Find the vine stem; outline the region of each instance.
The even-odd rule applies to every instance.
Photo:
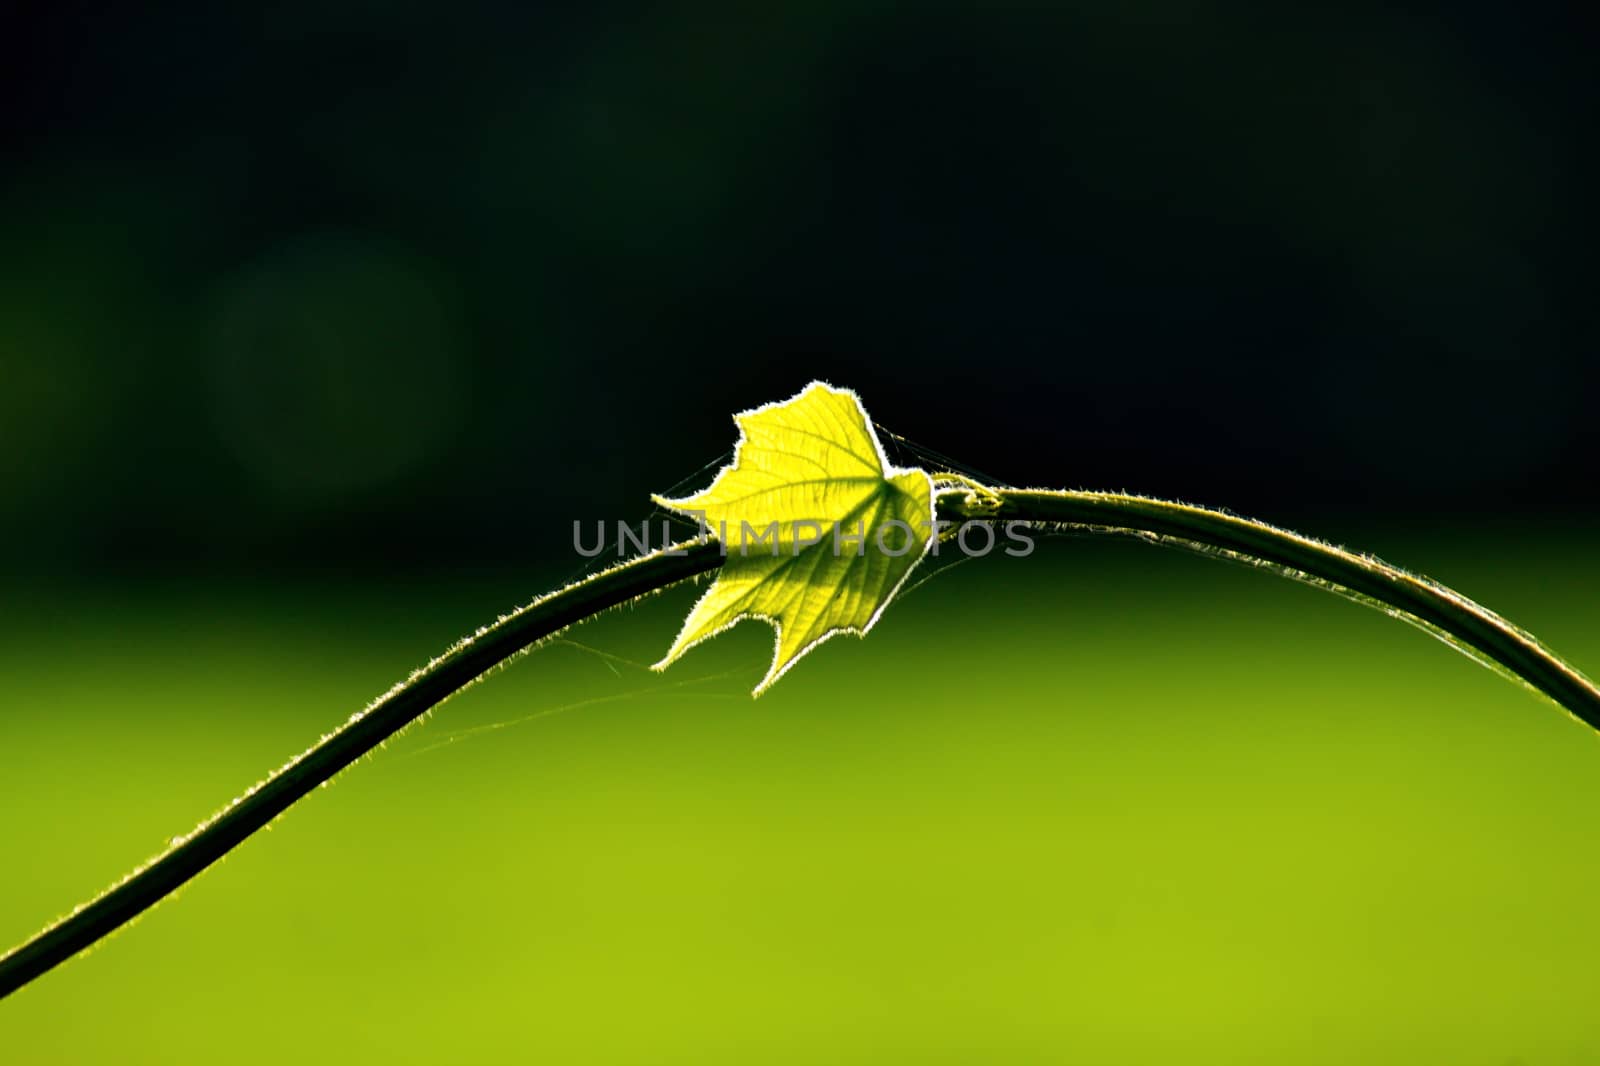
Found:
[[[0,958],[0,997],[4,997],[122,926],[196,876],[300,799],[431,709],[518,653],[580,621],[722,565],[721,545],[707,541],[682,543],[624,562],[538,599],[461,642],[419,670],[123,880]],[[1600,689],[1526,632],[1445,586],[1372,558],[1226,512],[1122,493],[994,488],[966,481],[967,489],[940,493],[939,518],[951,521],[1013,521],[1097,532],[1130,533],[1265,565],[1354,596],[1417,623],[1554,700],[1586,724],[1600,730]]]
[[[575,623],[722,565],[720,545],[708,541],[675,545],[630,560],[544,596],[461,641],[239,797],[143,867],[0,958],[0,998],[7,995],[119,928],[183,885],[317,787],[455,693],[520,652]]]
[[[1209,508],[1123,493],[975,487],[974,491],[949,494],[941,498],[941,516],[956,521],[979,518],[1071,527],[1092,532],[1131,533],[1269,567],[1355,599],[1417,624],[1478,661],[1543,694],[1593,729],[1600,730],[1600,687],[1526,631],[1448,587],[1365,554],[1360,554],[1265,523]]]

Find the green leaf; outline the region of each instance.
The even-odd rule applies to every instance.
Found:
[[[662,506],[697,519],[722,545],[727,558],[714,583],[696,604],[666,656],[653,668],[662,670],[695,645],[749,618],[769,622],[776,631],[773,661],[753,693],[758,696],[808,651],[838,633],[866,634],[930,548],[936,535],[933,483],[926,471],[892,467],[856,394],[815,381],[791,399],[735,415],[740,435],[732,460],[701,493],[682,499],[654,498]]]

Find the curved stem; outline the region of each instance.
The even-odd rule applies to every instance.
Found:
[[[456,645],[240,797],[144,867],[0,959],[0,998],[5,996],[136,917],[195,876],[315,788],[435,706],[519,652],[577,622],[721,565],[721,546],[709,541],[679,545],[628,561],[545,596]],[[962,479],[966,488],[942,493],[938,502],[941,519],[1013,521],[1102,532],[1132,533],[1271,566],[1294,577],[1308,578],[1412,620],[1553,699],[1590,726],[1600,730],[1600,688],[1531,636],[1487,609],[1437,583],[1366,556],[1221,511],[1121,493],[990,488]]]
[[[1268,565],[1348,594],[1413,621],[1474,657],[1479,657],[1556,702],[1584,723],[1600,731],[1600,688],[1528,633],[1493,612],[1441,584],[1378,560],[1273,526],[1220,511],[1141,496],[1107,492],[1004,489],[974,486],[974,491],[948,493],[940,497],[940,516],[957,521],[975,519],[1064,525],[1096,531],[1134,533]]]
[[[126,923],[184,884],[315,788],[453,694],[519,652],[577,622],[721,565],[720,545],[710,541],[678,545],[624,562],[538,599],[451,648],[241,796],[167,850],[111,888],[0,958],[0,997],[4,997]]]

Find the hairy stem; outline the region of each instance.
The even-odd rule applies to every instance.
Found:
[[[723,557],[715,541],[681,545],[636,558],[538,599],[450,649],[234,801],[152,861],[0,959],[0,997],[7,995],[117,929],[190,880],[300,799],[435,706],[519,652],[577,622],[720,565]]]
[[[979,519],[1061,525],[1089,531],[1132,533],[1266,565],[1292,576],[1305,578],[1413,621],[1459,649],[1552,699],[1584,723],[1600,731],[1600,687],[1529,634],[1493,612],[1441,584],[1378,560],[1260,522],[1212,509],[1122,493],[1010,489],[974,486],[973,491],[949,493],[940,498],[941,517],[956,521]]]
[[[111,889],[0,958],[1,998],[117,929],[194,877],[305,795],[438,704],[517,653],[579,621],[721,565],[721,547],[710,541],[681,545],[636,558],[543,597],[450,649]],[[962,479],[966,487],[939,496],[939,516],[947,520],[1014,521],[1095,532],[1130,533],[1257,563],[1333,588],[1416,622],[1554,700],[1588,725],[1600,730],[1600,689],[1534,638],[1487,609],[1437,583],[1366,556],[1221,511],[1126,494],[993,488]]]

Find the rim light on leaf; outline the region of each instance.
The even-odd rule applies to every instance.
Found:
[[[891,466],[856,393],[815,381],[793,398],[734,415],[740,434],[732,459],[702,492],[682,499],[653,498],[661,506],[696,519],[717,536],[727,555],[714,583],[695,604],[673,644],[655,669],[664,669],[696,645],[750,618],[766,622],[776,629],[772,664],[753,692],[759,696],[811,649],[840,633],[866,634],[932,545],[936,532],[933,484],[928,472]]]

